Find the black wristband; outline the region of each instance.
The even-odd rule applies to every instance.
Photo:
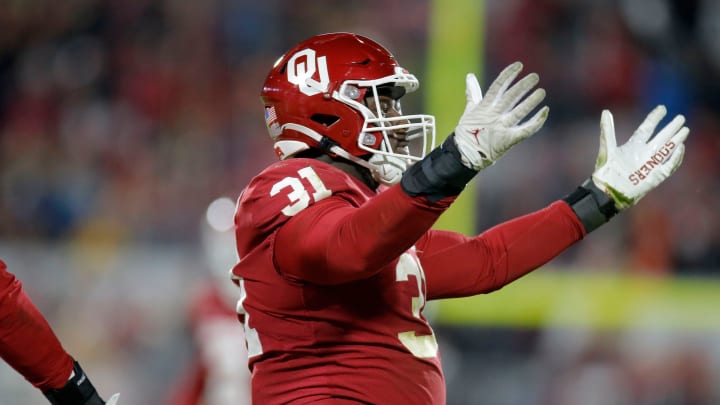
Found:
[[[582,223],[587,233],[591,232],[610,220],[614,216],[618,213],[614,201],[594,184],[591,179],[587,179],[586,181],[569,195],[563,198],[571,207]]]
[[[463,190],[465,186],[478,172],[463,165],[461,161],[461,157],[454,140],[454,134],[451,134],[443,143],[424,158],[410,167],[404,174],[401,180],[401,186],[405,193],[411,196],[426,196],[432,203],[444,198],[457,195]]]
[[[82,369],[77,361],[74,361],[74,365],[73,370],[74,374],[72,378],[67,382],[65,386],[59,389],[53,389],[42,392],[52,405],[104,405],[105,403],[101,398],[87,376]]]

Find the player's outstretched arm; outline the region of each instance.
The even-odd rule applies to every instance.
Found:
[[[460,297],[493,291],[523,276],[551,260],[574,243],[606,222],[620,211],[633,205],[672,174],[680,165],[684,151],[684,144],[689,132],[683,116],[679,115],[657,132],[656,128],[666,113],[665,107],[659,106],[652,111],[624,145],[617,146],[612,115],[609,111],[602,112],[600,150],[592,176],[563,200],[570,205],[557,202],[546,208],[498,225],[474,238],[468,238],[454,234],[435,231],[432,238],[423,239],[417,246],[423,252],[422,261],[427,280],[429,299]],[[457,263],[450,269],[446,266],[448,262]],[[474,282],[457,284],[458,279]]]
[[[442,145],[434,150],[421,161],[410,167],[401,180],[402,186],[406,193],[412,196],[426,196],[432,201],[459,194],[467,183],[473,178],[478,171],[493,164],[514,145],[536,133],[543,125],[548,115],[549,109],[545,105],[531,117],[526,119],[545,97],[545,90],[541,88],[533,90],[540,80],[536,73],[529,74],[513,84],[523,67],[520,62],[515,62],[504,69],[490,86],[484,98],[475,74],[470,73],[466,77],[466,107],[454,131]]]
[[[569,203],[582,222],[588,233],[605,223],[617,213],[637,203],[640,199],[670,176],[681,164],[684,153],[684,143],[689,133],[688,127],[684,126],[685,118],[681,115],[675,116],[673,120],[660,130],[656,132],[658,124],[666,114],[666,108],[661,105],[652,110],[624,145],[618,146],[616,141],[613,117],[609,110],[604,110],[601,117],[600,146],[595,168],[593,175],[564,200]]]

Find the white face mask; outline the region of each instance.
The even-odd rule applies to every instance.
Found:
[[[375,180],[386,185],[396,184],[410,165],[420,160],[435,147],[435,116],[425,114],[403,115],[400,111],[399,105],[394,106],[394,114],[386,114],[380,101],[389,97],[397,102],[398,98],[419,88],[419,81],[403,68],[395,67],[394,74],[371,80],[345,80],[336,91],[332,91],[332,98],[350,107],[362,116],[362,126],[356,136],[356,147],[370,155],[370,159],[352,154],[338,144],[329,146],[328,151],[338,156],[351,161],[370,170]],[[285,131],[294,131],[307,137],[320,144],[326,140],[322,134],[307,126],[299,123],[290,122],[270,128],[273,139]],[[285,159],[310,148],[310,144],[300,139],[277,139],[274,147],[280,158]],[[275,114],[272,108],[266,107],[266,121]],[[389,87],[393,90],[402,90],[399,94],[386,95]],[[403,133],[402,142],[392,138],[399,133]],[[371,100],[366,106],[365,100]]]
[[[405,171],[410,164],[420,160],[435,147],[435,119],[433,115],[422,114],[385,116],[379,102],[381,98],[378,89],[388,85],[404,88],[406,94],[415,91],[419,86],[417,79],[402,68],[397,67],[394,75],[372,80],[348,80],[343,83],[338,91],[334,92],[333,97],[359,111],[364,117],[363,127],[357,137],[357,147],[374,155],[368,162],[373,166],[372,170],[378,181],[385,184],[399,181],[399,176],[394,174],[396,170]],[[405,140],[413,146],[409,148],[404,146],[396,147],[396,143],[391,138],[396,131],[401,131],[406,134]],[[360,89],[368,89],[363,96],[364,99],[375,100],[367,107],[360,98]]]

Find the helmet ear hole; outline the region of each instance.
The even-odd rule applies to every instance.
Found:
[[[331,115],[325,114],[321,114],[317,113],[319,114],[313,114],[310,118],[311,120],[316,122],[326,127],[330,126],[339,120],[339,117]]]

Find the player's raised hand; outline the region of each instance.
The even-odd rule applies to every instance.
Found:
[[[484,98],[475,74],[469,73],[466,78],[466,92],[467,104],[455,130],[455,139],[464,165],[470,169],[479,170],[491,165],[514,145],[536,133],[542,126],[547,117],[549,108],[545,105],[531,118],[521,123],[545,98],[545,89],[536,88],[528,97],[529,92],[539,83],[539,76],[535,73],[529,74],[513,85],[513,82],[523,68],[522,62],[515,62],[504,69],[491,85]]]
[[[616,141],[613,118],[609,110],[602,111],[601,124],[600,149],[592,179],[596,186],[613,199],[617,209],[621,210],[633,205],[672,174],[681,164],[684,152],[684,143],[689,133],[688,127],[684,126],[685,117],[679,114],[653,137],[656,127],[666,114],[666,108],[660,104],[649,114],[626,143],[618,147]]]

